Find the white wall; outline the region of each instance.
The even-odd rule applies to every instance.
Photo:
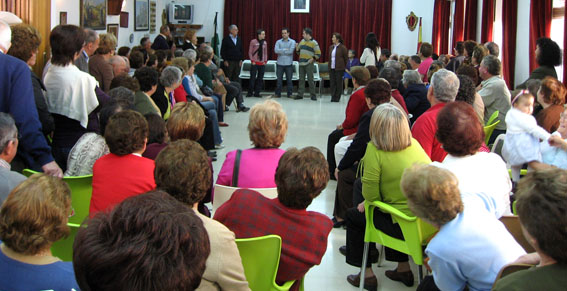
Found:
[[[411,55],[416,54],[417,50],[419,23],[414,31],[410,31],[407,26],[405,19],[410,13],[412,10],[418,17],[422,17],[422,42],[432,42],[432,29],[433,15],[434,1],[414,0],[396,0],[392,2],[392,30],[391,39],[392,47],[391,49],[392,53],[407,55]]]
[[[515,87],[528,79],[530,73],[529,66],[529,34],[530,4],[530,0],[518,0],[517,30],[516,41],[516,51],[515,76]]]
[[[218,19],[218,32],[221,38],[223,31],[224,5],[224,0],[187,0],[188,3],[195,5],[194,18],[193,24],[200,24],[204,27],[197,31],[197,36],[204,36],[206,41],[210,41],[213,35],[214,31],[213,23],[215,12],[219,12]],[[156,32],[150,35],[148,31],[134,31],[134,0],[123,0],[122,12],[129,12],[129,21],[128,28],[119,28],[118,43],[118,47],[123,46],[127,46],[131,47],[139,44],[141,38],[148,35],[153,39],[159,33],[159,28],[162,24],[161,17],[163,10],[170,1],[166,0],[156,0]],[[51,29],[59,24],[59,13],[63,11],[67,12],[67,24],[80,25],[80,1],[76,0],[52,0],[51,19]],[[120,24],[120,16],[107,15],[107,24]],[[132,32],[134,35],[134,41],[130,44],[129,37]],[[105,33],[107,29],[96,32]]]

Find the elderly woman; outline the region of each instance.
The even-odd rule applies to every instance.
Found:
[[[482,60],[486,55],[489,55],[489,51],[488,50],[484,45],[480,44],[473,49],[473,51],[471,60],[471,64],[477,68],[479,67]]]
[[[185,33],[184,36],[184,41],[182,47],[181,45],[181,49],[185,51],[186,50],[188,49],[197,50],[198,42],[197,36],[195,30],[188,29]]]
[[[407,204],[412,212],[418,217],[438,228],[438,232],[429,243],[425,251],[429,258],[428,263],[432,270],[434,283],[440,290],[462,290],[468,286],[469,290],[490,290],[500,269],[526,253],[499,220],[488,213],[484,208],[484,201],[477,196],[464,194],[460,189],[457,177],[446,170],[429,165],[419,165],[406,170],[401,181],[401,187],[407,200]],[[435,290],[434,285],[426,290]]]
[[[110,91],[110,86],[111,82],[114,77],[114,71],[112,66],[109,61],[112,56],[114,55],[117,43],[117,38],[112,34],[109,33],[105,34],[100,34],[99,37],[100,39],[99,46],[94,55],[89,58],[89,73],[96,78],[99,83],[99,86],[106,92]]]
[[[53,256],[50,250],[51,245],[69,234],[69,229],[67,225],[68,217],[71,212],[71,200],[69,187],[61,179],[43,174],[35,174],[19,185],[14,189],[3,204],[0,210],[0,268],[0,290],[78,290],[78,286],[75,280],[73,265],[69,262],[63,262]]]
[[[510,214],[510,193],[512,186],[505,162],[498,155],[493,153],[479,152],[484,140],[484,130],[472,106],[464,102],[458,101],[447,104],[438,114],[436,138],[441,143],[444,150],[448,153],[442,163],[435,162],[434,165],[451,171],[459,180],[459,188],[462,195],[471,195],[480,197],[485,204],[486,210],[491,213],[494,217],[499,218],[503,215]]]
[[[270,100],[254,105],[250,112],[248,128],[250,139],[255,147],[244,150],[235,150],[228,153],[219,173],[216,184],[245,188],[269,188],[276,187],[274,176],[280,158],[285,151],[279,148],[284,141],[287,132],[288,124],[287,117],[281,106],[278,102]],[[232,175],[236,171],[239,175]]]
[[[97,111],[109,98],[97,85],[97,81],[93,76],[79,70],[73,63],[82,50],[85,39],[85,35],[83,29],[73,25],[58,25],[52,31],[50,37],[52,56],[51,60],[52,64],[48,69],[44,79],[45,86],[47,90],[46,99],[49,112],[53,115],[55,126],[52,145],[53,156],[65,172],[69,152],[81,136],[87,132],[99,132],[99,125]]]
[[[414,216],[407,206],[407,199],[403,196],[400,186],[400,180],[405,169],[416,163],[430,163],[431,161],[418,142],[412,138],[408,120],[401,110],[390,104],[382,104],[375,109],[370,122],[370,134],[371,142],[369,142],[363,159],[364,165],[362,177],[362,194],[365,200],[372,201],[378,200],[389,204],[407,215]],[[341,252],[346,254],[346,263],[360,268],[362,263],[365,227],[364,202],[361,202],[357,207],[349,209],[346,214],[347,238],[346,248],[342,247]],[[410,268],[407,255],[386,247],[385,254],[387,260],[398,262],[396,270],[386,271],[385,275],[392,280],[400,281],[409,287],[413,285],[414,278]],[[391,215],[383,213],[376,209],[374,213],[374,224],[377,228],[394,237],[403,238],[400,227],[393,222]],[[361,279],[359,274],[349,275],[346,280],[351,284],[358,287],[362,279],[367,290],[376,290],[378,284],[377,279],[372,270],[371,263],[376,258],[372,258],[367,261],[365,278]]]
[[[541,104],[543,108],[536,116],[537,123],[549,132],[553,132],[558,129],[560,121],[560,116],[563,111],[563,105],[565,101],[566,90],[564,85],[555,78],[548,76],[543,79],[539,90],[537,93],[537,101]]]
[[[345,70],[348,60],[348,52],[346,46],[342,43],[344,42],[342,37],[338,32],[334,32],[331,39],[332,43],[329,49],[329,69],[331,93],[331,102],[339,102],[341,96],[343,92],[343,84],[341,80],[345,72]]]
[[[26,24],[20,24],[11,27],[12,32],[11,45],[7,53],[8,54],[20,59],[26,63],[31,68],[36,64],[38,49],[42,39],[36,28]],[[44,95],[45,87],[42,81],[34,72],[30,70],[35,102],[40,122],[42,127],[42,131],[45,136],[49,135],[54,131],[55,127],[54,121],[52,116],[48,110]]]
[[[420,75],[417,71],[413,70],[405,70],[403,74],[402,81],[403,84],[406,89],[403,96],[406,104],[407,109],[412,116],[410,119],[412,125],[417,119],[422,114],[431,106],[427,98],[427,88],[423,83]]]
[[[546,37],[541,37],[536,42],[536,48],[535,55],[536,61],[539,66],[534,70],[530,74],[528,80],[535,79],[543,79],[548,76],[550,76],[557,79],[557,75],[555,67],[561,65],[562,59],[561,49],[556,42]],[[517,88],[525,89],[527,86],[527,81],[517,86]]]
[[[150,96],[154,102],[158,107],[163,118],[166,120],[169,118],[171,112],[172,104],[174,100],[172,92],[181,85],[182,79],[182,71],[178,68],[174,66],[167,66],[161,73],[158,86],[155,92]]]
[[[456,96],[455,101],[462,101],[472,105],[482,124],[484,121],[484,104],[480,95],[476,91],[474,82],[469,76],[465,75],[461,75],[457,75],[459,82],[459,87],[458,92]]]

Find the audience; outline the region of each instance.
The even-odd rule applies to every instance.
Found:
[[[94,55],[99,46],[100,40],[99,36],[97,32],[89,28],[84,28],[85,38],[85,42],[82,50],[78,58],[74,62],[75,66],[76,66],[82,71],[89,74],[89,58]]]
[[[473,53],[471,59],[471,64],[478,68],[478,67],[482,61],[485,56],[489,55],[489,53],[488,49],[484,46],[480,44],[474,48]]]
[[[188,140],[179,140],[172,143],[160,152],[156,160],[155,178],[157,189],[165,191],[180,202],[193,209],[198,218],[202,221],[209,238],[211,250],[206,262],[206,266],[201,283],[198,290],[209,290],[213,289],[228,290],[250,290],[247,283],[240,257],[235,241],[235,235],[228,228],[217,221],[198,213],[198,205],[205,197],[211,185],[212,174],[206,152],[198,143]]]
[[[139,69],[135,71],[134,78],[138,81],[140,86],[140,90],[135,92],[135,100],[134,104],[135,110],[139,112],[144,115],[147,114],[156,114],[162,116],[160,109],[151,97],[155,93],[157,89],[158,84],[159,74],[154,68],[148,67],[144,67]]]
[[[539,89],[536,96],[537,102],[541,105],[543,109],[537,113],[536,118],[538,124],[550,133],[555,131],[559,128],[560,116],[563,111],[563,105],[565,104],[566,90],[564,85],[555,78],[548,76],[543,79]]]
[[[496,42],[488,41],[490,42],[486,42],[484,45],[488,50],[490,55],[492,55],[496,57],[499,57],[500,50],[498,44],[494,43]]]
[[[427,98],[427,93],[428,89],[426,87],[423,83],[420,75],[418,71],[412,70],[407,70],[403,72],[402,83],[406,89],[403,97],[409,113],[412,115],[410,119],[410,123],[412,124],[431,106]]]
[[[457,95],[455,99],[457,101],[462,101],[472,105],[481,123],[484,124],[484,104],[480,95],[476,92],[474,83],[470,77],[466,75],[457,75],[459,82],[459,87]]]
[[[105,34],[100,34],[99,37],[100,41],[97,49],[95,55],[89,58],[88,64],[89,68],[89,73],[97,79],[98,84],[104,92],[108,92],[110,88],[110,84],[114,76],[114,71],[113,67],[110,62],[110,60],[114,53],[116,48],[117,40],[113,34],[107,33]]]
[[[88,227],[82,227],[76,235],[73,251],[73,263],[78,284],[82,290],[196,290],[200,284],[211,248],[208,236],[201,220],[188,207],[177,201],[165,192],[153,191],[126,199],[110,212],[101,212],[88,222]]]
[[[286,151],[280,159],[275,175],[275,179],[278,190],[278,198],[269,199],[250,189],[240,189],[234,192],[231,198],[216,211],[214,218],[234,232],[237,238],[245,238],[276,234],[282,238],[281,254],[276,281],[278,285],[291,280],[297,280],[290,290],[299,290],[299,282],[313,265],[319,264],[327,248],[327,238],[332,228],[332,221],[321,213],[305,210],[311,203],[325,188],[329,179],[329,174],[324,156],[319,150],[313,147],[307,147],[300,150],[293,148]]]
[[[70,189],[61,179],[43,174],[35,174],[16,187],[5,200],[0,209],[0,289],[5,290],[78,290],[73,269],[73,265],[69,262],[61,262],[58,258],[53,256],[50,250],[52,243],[69,235],[68,217],[71,212],[71,204]]]
[[[18,138],[18,131],[14,119],[7,113],[0,112],[0,206],[11,191],[19,184],[27,178],[16,171],[11,171],[11,167],[10,163],[14,158],[17,152],[19,139]]]
[[[464,54],[465,50],[464,42],[460,41],[457,41],[455,46],[453,49],[453,51],[455,55],[449,62],[449,64],[444,68],[446,69],[456,73],[461,64],[464,62],[465,56]]]
[[[429,43],[425,42],[421,44],[419,51],[419,57],[421,58],[421,62],[417,70],[419,70],[418,71],[422,77],[423,82],[425,83],[429,82],[429,80],[427,74],[428,71],[430,66],[433,61],[432,55],[433,51],[433,46]]]
[[[110,153],[98,159],[93,165],[93,188],[89,212],[92,218],[99,211],[107,211],[126,198],[140,194],[155,188],[153,173],[154,169],[154,161],[140,156],[145,151],[148,134],[148,126],[146,121],[140,113],[130,110],[125,110],[115,114],[110,118],[106,127],[104,137]]]
[[[476,195],[464,195],[460,192],[457,178],[449,171],[432,166],[421,165],[412,167],[405,171],[401,181],[401,187],[404,194],[407,198],[407,204],[413,213],[418,217],[438,228],[438,232],[429,243],[425,251],[429,259],[428,264],[432,270],[434,285],[421,290],[462,290],[468,286],[469,290],[490,290],[500,269],[526,253],[502,223],[486,211],[483,201]],[[431,280],[424,280],[422,286],[426,282]]]
[[[560,114],[560,123],[558,129],[552,135],[548,141],[542,141],[541,146],[542,159],[543,163],[557,167],[563,169],[567,169],[567,108]]]
[[[146,148],[142,156],[150,159],[155,160],[160,151],[168,145],[169,137],[167,131],[165,122],[159,115],[150,113],[144,116],[148,124],[148,139]]]
[[[464,43],[464,54],[465,58],[464,63],[468,65],[472,65],[472,60],[471,60],[473,53],[474,49],[478,44],[476,41],[472,40],[466,40]]]
[[[154,102],[158,107],[164,120],[168,119],[170,115],[174,100],[172,92],[179,86],[181,85],[182,77],[182,71],[178,68],[174,66],[168,66],[162,70],[159,79],[158,87],[151,97]]]
[[[113,72],[113,79],[120,75],[125,74],[126,76],[129,72],[129,66],[125,59],[121,56],[117,55],[111,56],[108,62],[112,66]],[[109,88],[110,90],[110,85]]]
[[[271,188],[276,187],[274,176],[279,160],[285,151],[279,148],[284,141],[288,127],[287,117],[281,105],[277,102],[273,100],[267,100],[253,106],[250,112],[248,127],[249,137],[255,147],[249,149],[232,151],[227,154],[222,167],[218,175],[216,183],[220,185],[224,185],[242,188]]]
[[[402,95],[398,89],[399,85],[399,81],[402,79],[401,70],[391,67],[386,67],[380,72],[379,77],[385,79],[390,85],[392,89],[391,92],[391,96],[403,110],[405,114],[409,113],[404,99]]]
[[[539,66],[530,73],[528,80],[535,79],[539,79],[541,80],[548,76],[552,77],[557,79],[557,74],[554,66],[559,66],[562,62],[562,52],[560,48],[557,43],[549,38],[545,37],[542,37],[537,40],[536,44],[536,48],[535,55],[536,61]],[[522,89],[526,88],[526,81],[516,87]]]

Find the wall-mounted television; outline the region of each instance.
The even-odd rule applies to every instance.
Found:
[[[194,5],[191,5],[183,1],[171,1],[168,5],[168,22],[172,24],[192,24],[194,15]]]

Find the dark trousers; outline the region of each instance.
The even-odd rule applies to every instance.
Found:
[[[333,216],[345,219],[346,213],[348,209],[353,207],[352,200],[353,202],[353,185],[356,178],[356,169],[351,167],[341,171],[339,171],[337,185]]]
[[[347,232],[346,241],[347,245],[346,262],[353,266],[359,267],[362,265],[362,261],[364,248],[364,239],[366,224],[365,214],[358,211],[355,205],[355,207],[348,209],[345,220],[347,228]],[[376,228],[389,235],[396,238],[403,239],[403,235],[398,224],[393,224],[391,215],[383,213],[376,208],[374,211],[374,224]],[[409,259],[407,255],[389,248],[385,247],[385,256],[387,261],[402,262],[407,262]],[[367,259],[366,267],[371,267],[372,258]],[[371,242],[369,250],[370,250],[375,248],[375,244]]]
[[[337,129],[335,130],[329,134],[328,138],[327,147],[327,160],[329,167],[329,172],[332,177],[334,177],[335,167],[336,169],[336,163],[334,151],[335,146],[344,135],[342,129]]]
[[[213,126],[211,121],[208,117],[206,118],[205,119],[205,127],[202,135],[198,142],[206,151],[213,149],[215,144],[214,143]]]
[[[333,101],[339,101],[341,96],[343,92],[343,85],[342,78],[344,74],[345,70],[339,70],[331,69],[329,75],[330,79],[331,99]]]
[[[260,95],[263,85],[263,79],[265,70],[265,66],[263,65],[251,65],[250,80],[248,92],[248,95]]]
[[[225,75],[232,81],[239,82],[240,84],[240,77],[239,79],[240,69],[240,62],[239,60],[235,61],[228,60],[228,67],[225,68]]]
[[[277,80],[277,86],[275,91],[275,95],[277,96],[281,96],[283,77],[284,72],[285,72],[287,87],[287,97],[291,97],[292,96],[293,86],[292,80],[293,76],[293,66],[291,65],[286,66],[278,65],[277,66],[276,72]]]
[[[506,134],[506,130],[502,130],[494,129],[494,130],[491,136],[487,145],[488,146],[494,143],[495,139],[501,134]]]
[[[68,157],[72,148],[73,147],[62,147],[52,146],[52,154],[56,163],[57,163],[63,172],[65,172],[67,168],[67,163]]]
[[[236,99],[238,107],[242,107],[243,103],[242,88],[241,84],[237,82],[232,82],[230,83],[223,83],[224,86],[227,91],[226,100],[226,105],[230,107],[230,104],[232,104],[233,100]]]

